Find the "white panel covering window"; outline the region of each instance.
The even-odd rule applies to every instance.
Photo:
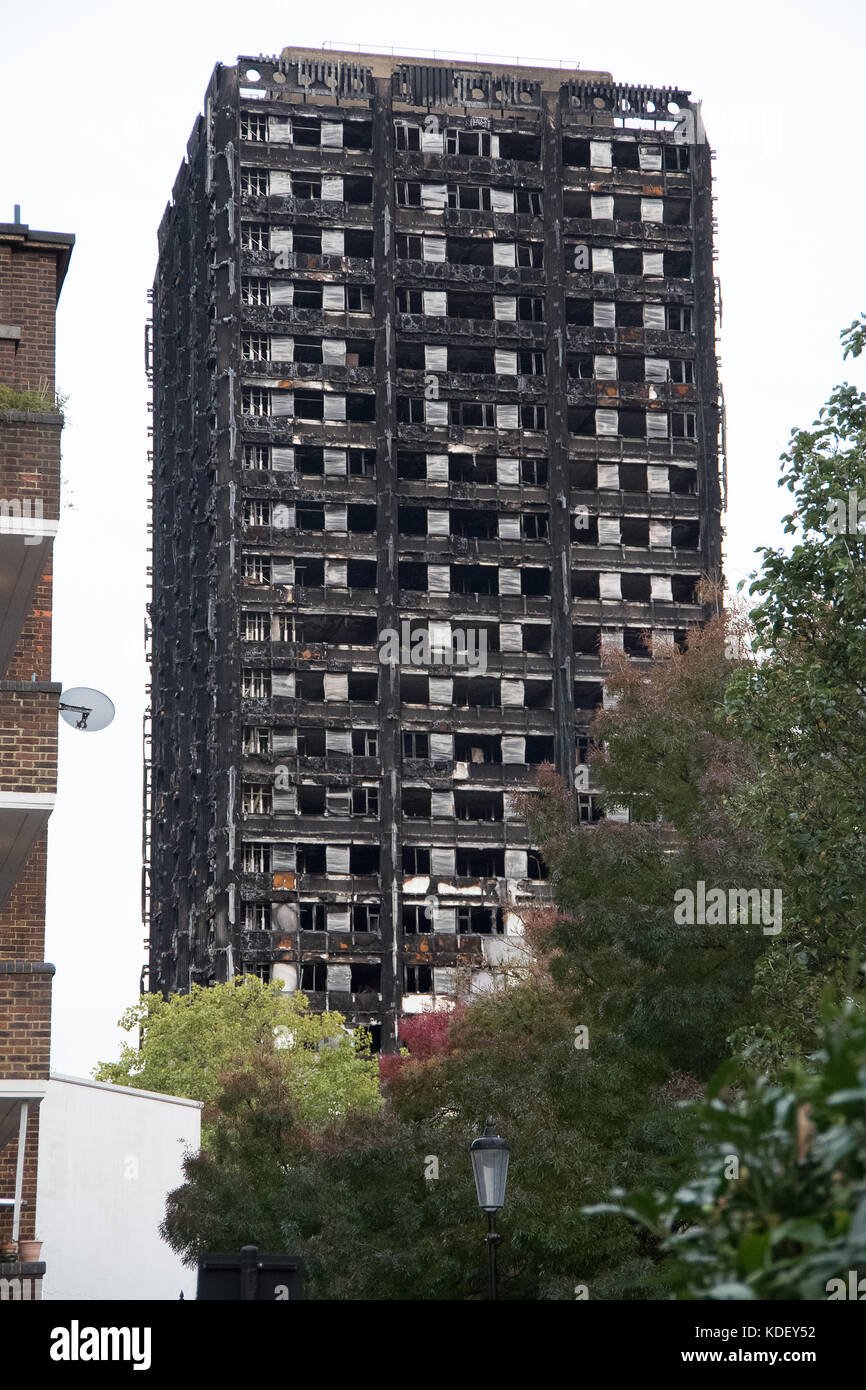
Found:
[[[342,122],[323,121],[321,125],[321,134],[320,139],[322,148],[342,148],[343,144],[343,126]]]
[[[593,248],[592,255],[592,268],[595,273],[614,273],[613,248]]]
[[[297,753],[297,729],[292,729],[281,732],[274,731],[273,736],[273,750],[274,754]]]
[[[619,572],[601,572],[599,575],[599,593],[601,598],[606,599],[621,599],[621,577]]]
[[[345,310],[345,286],[341,284],[324,284],[322,288],[322,306],[324,311],[331,312],[341,312]]]
[[[601,640],[601,650],[603,657],[606,653],[621,652],[624,650],[624,632],[620,629],[602,629]]]
[[[272,580],[275,585],[288,585],[290,586],[294,584],[294,559],[281,559],[275,558],[272,562]]]
[[[651,638],[652,642],[652,653],[657,656],[662,654],[664,650],[672,647],[674,643],[674,630],[665,628],[657,628],[652,630]]]
[[[339,992],[346,993],[351,991],[351,967],[347,965],[338,965],[328,964],[326,968],[327,988],[328,992]],[[344,869],[337,869],[333,872],[342,873],[348,873],[348,867]],[[346,855],[348,862],[348,849]]]
[[[452,997],[456,994],[456,968],[450,967],[434,966],[433,971],[433,992],[437,995]]]
[[[501,567],[498,571],[499,591],[500,595],[519,595],[521,591],[520,583],[521,571],[516,568],[509,568]]]
[[[647,471],[648,491],[653,492],[670,492],[669,471],[667,466],[648,465]]]
[[[618,432],[618,414],[617,410],[599,409],[595,411],[596,431],[597,436],[609,437],[616,436]]]
[[[326,559],[324,566],[324,582],[326,587],[336,587],[343,588],[347,587],[347,560]]]
[[[645,360],[645,378],[647,381],[664,382],[668,381],[669,371],[669,360],[647,357]]]
[[[345,365],[346,355],[346,341],[334,338],[323,338],[322,343],[323,364],[330,365]]]
[[[610,141],[590,140],[590,167],[597,169],[612,169],[612,145]]]
[[[295,506],[282,502],[275,502],[273,508],[273,525],[275,530],[291,530],[295,529]]]
[[[654,223],[659,224],[663,222],[663,199],[657,198],[641,198],[641,222]]]
[[[430,647],[431,663],[436,664],[449,659],[451,648],[452,630],[450,621],[429,621],[428,626],[428,636]]]
[[[348,755],[352,753],[351,733],[350,729],[339,730],[326,729],[325,737],[326,745],[326,752],[343,755]]]
[[[496,404],[496,418],[497,428],[502,429],[517,429],[519,425],[518,408],[517,404]]]
[[[599,545],[608,546],[620,544],[620,518],[598,517],[598,537]]]
[[[343,202],[343,176],[323,175],[321,182],[321,197],[323,201],[330,201]]]
[[[664,329],[666,325],[665,320],[665,310],[664,305],[660,304],[644,303],[644,324],[645,328],[659,329]]]
[[[324,510],[325,530],[329,532],[347,532],[347,507],[343,505],[326,504]]]
[[[501,693],[501,703],[503,707],[515,708],[524,706],[524,681],[520,679],[509,679],[503,678],[500,683]]]
[[[427,535],[447,536],[450,532],[450,513],[446,510],[428,510],[427,515]]]
[[[671,580],[670,576],[661,575],[651,575],[651,596],[652,600],[672,602],[672,595]]]
[[[505,874],[507,878],[520,879],[526,879],[528,870],[527,863],[527,850],[506,849],[504,855]]]
[[[597,327],[615,327],[615,305],[613,302],[597,301],[593,303],[593,324]]]
[[[612,196],[606,195],[591,195],[591,214],[593,219],[613,219],[614,213],[614,201]]]
[[[294,341],[293,337],[273,336],[270,341],[271,360],[278,362],[293,362]]]
[[[525,764],[525,746],[526,740],[524,736],[517,736],[503,735],[501,743],[503,764]]]
[[[507,351],[499,349],[495,349],[494,354],[494,366],[496,374],[511,375],[517,375],[517,353],[512,351]]]
[[[270,230],[270,249],[272,252],[288,254],[292,252],[293,248],[293,234],[291,228],[279,228],[275,227]]]
[[[290,123],[287,117],[277,116],[272,115],[268,117],[268,134],[269,142],[274,143],[291,143],[291,128]]]
[[[516,458],[498,457],[497,462],[497,481],[501,484],[520,484],[520,461]]]
[[[647,433],[647,439],[668,439],[668,413],[655,410],[647,411],[646,419]]]
[[[437,211],[444,210],[447,205],[447,186],[442,184],[423,182],[421,186],[421,208],[430,211]],[[441,135],[439,139],[441,149]]]
[[[492,187],[490,191],[491,197],[491,208],[493,212],[514,213],[515,207],[515,196],[514,189],[496,187]]]
[[[344,256],[344,229],[327,229],[323,228],[321,237],[322,255]]]
[[[618,464],[613,464],[599,463],[597,467],[597,484],[599,489],[610,490],[615,490],[619,488],[619,469]]]
[[[423,310],[425,315],[435,317],[445,317],[447,313],[447,299],[445,291],[432,291],[424,290],[423,295]]]
[[[662,156],[660,146],[640,144],[638,150],[639,166],[642,171],[653,172],[662,170]]]
[[[333,931],[350,931],[350,916],[348,906],[345,907],[329,907],[327,911],[327,929]]]
[[[324,452],[324,476],[345,476],[347,472],[347,455],[345,451],[325,448]]]
[[[327,421],[346,421],[346,399],[344,395],[327,392],[324,395],[324,414],[323,418]]]
[[[445,594],[450,593],[450,566],[427,564],[427,584],[428,592]]]
[[[441,761],[449,761],[453,759],[453,733],[430,733],[430,756],[432,760]]]
[[[596,378],[602,380],[609,380],[617,378],[617,359],[614,354],[596,355],[594,361],[594,373]]]
[[[643,275],[650,277],[663,277],[664,273],[664,258],[662,252],[643,252]]]
[[[292,192],[292,175],[289,171],[277,170],[270,170],[270,192],[272,196],[291,196]]]
[[[293,814],[297,812],[297,789],[293,787],[288,788],[274,787],[272,799],[273,812],[280,814],[288,813]]]
[[[516,250],[514,242],[502,242],[496,241],[493,246],[493,266],[512,267],[516,264]]]
[[[518,623],[500,623],[499,632],[500,652],[522,652],[522,626]]]
[[[455,872],[456,852],[454,848],[448,848],[432,846],[430,850],[430,856],[431,874],[435,876],[453,876]]]
[[[448,424],[448,402],[443,400],[425,400],[425,423],[434,426],[444,426]]]
[[[271,452],[271,458],[272,468],[276,471],[282,471],[293,472],[295,467],[294,452],[294,448],[274,446]]]
[[[671,521],[650,520],[650,545],[654,548],[671,548]]]
[[[272,306],[291,306],[293,303],[294,283],[290,281],[283,281],[274,279],[270,283],[270,297]]]
[[[283,418],[289,418],[294,417],[294,396],[292,391],[282,390],[276,390],[271,393],[271,413],[274,417]]]
[[[494,318],[499,321],[516,321],[516,298],[513,296],[508,296],[494,295]]]
[[[454,818],[454,795],[452,791],[435,791],[431,792],[431,814],[433,818]]]
[[[295,694],[295,672],[273,670],[271,677],[271,689],[272,695],[287,698],[293,698]]]
[[[424,235],[422,240],[423,254],[423,260],[430,262],[444,263],[446,259],[446,239],[442,236]]]
[[[348,673],[325,673],[323,682],[324,688],[324,699],[328,702],[334,701],[343,702],[348,700]]]
[[[426,457],[426,476],[429,481],[448,481],[448,458],[447,454],[428,454]]]
[[[422,152],[431,153],[442,153],[444,149],[444,131],[433,129],[429,130],[422,127],[420,143]]]
[[[498,521],[498,532],[500,539],[510,539],[519,540],[521,534],[520,521],[520,517],[516,515],[510,515],[500,514]]]
[[[447,346],[433,345],[425,345],[425,369],[429,372],[447,372],[448,368],[447,358],[448,350]]]
[[[441,907],[436,911],[435,928],[438,933],[452,934],[456,933],[456,907]]]

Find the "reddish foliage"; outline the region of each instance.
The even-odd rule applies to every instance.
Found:
[[[426,1012],[401,1019],[399,1027],[400,1043],[409,1049],[409,1057],[396,1054],[379,1055],[379,1074],[380,1082],[387,1084],[401,1072],[406,1063],[423,1061],[445,1050],[448,1045],[451,1027],[457,1016],[463,1011],[459,1009],[445,1012]]]

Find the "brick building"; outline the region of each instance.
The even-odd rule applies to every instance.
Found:
[[[720,394],[716,368],[711,153],[688,92],[617,84],[609,74],[292,49],[216,67],[161,225],[153,298],[154,494],[152,729],[147,728],[145,914],[150,934],[150,988],[171,991],[253,970],[369,1026],[384,1049],[395,1047],[398,1017],[489,986],[521,945],[521,911],[544,895],[546,870],[508,799],[547,760],[573,785],[584,818],[599,816],[586,768],[587,726],[605,696],[605,652],[612,646],[643,662],[705,615],[696,589],[701,575],[721,571]]]
[[[49,1072],[51,979],[55,968],[44,960],[45,894],[47,823],[55,800],[59,685],[51,682],[52,546],[59,515],[61,414],[55,400],[55,310],[74,242],[72,235],[38,231],[18,222],[0,225],[0,817],[0,1249],[18,1239],[33,1239],[37,1224],[38,1107],[46,1089]],[[38,1287],[43,1266],[34,1264],[29,1271]]]

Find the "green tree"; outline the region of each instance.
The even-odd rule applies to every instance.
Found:
[[[851,1003],[838,1014],[827,1014],[820,1047],[809,1068],[797,1063],[776,1081],[755,1073],[741,1081],[742,1066],[736,1063],[721,1070],[703,1100],[690,1103],[704,1147],[694,1176],[677,1190],[613,1192],[614,1200],[587,1209],[588,1216],[621,1215],[659,1241],[677,1297],[687,1299],[822,1300],[847,1296],[849,1271],[860,1277],[866,1260],[866,1015]],[[733,1080],[741,1080],[738,1094],[730,1092]]]
[[[782,460],[780,484],[792,495],[794,506],[783,522],[794,542],[790,550],[763,548],[761,572],[753,578],[749,593],[759,600],[751,615],[762,660],[735,673],[725,699],[729,725],[753,753],[756,775],[739,787],[734,814],[742,827],[758,830],[773,857],[785,865],[784,932],[772,945],[758,967],[755,1022],[738,1034],[739,1046],[774,1067],[787,1052],[805,1055],[814,1047],[819,1025],[819,1000],[828,985],[837,999],[863,981],[855,972],[866,948],[866,828],[863,792],[866,776],[866,395],[847,384],[836,387],[811,430],[795,430]],[[864,348],[865,318],[843,333],[846,354],[858,356]]]
[[[209,987],[194,985],[187,995],[145,995],[125,1013],[119,1024],[128,1034],[140,1029],[141,1048],[124,1043],[118,1061],[100,1063],[93,1071],[95,1079],[195,1099],[212,1105],[222,1090],[224,1074],[254,1077],[265,1062],[273,1059],[304,1123],[316,1129],[338,1116],[357,1109],[377,1110],[381,1106],[376,1061],[370,1056],[368,1036],[348,1033],[340,1013],[312,1013],[306,996],[300,993],[285,994],[279,981],[264,986],[254,975]]]

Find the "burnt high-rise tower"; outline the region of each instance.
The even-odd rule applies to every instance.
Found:
[[[622,648],[640,662],[702,617],[695,584],[720,568],[719,391],[716,368],[710,148],[687,92],[617,84],[606,74],[289,49],[215,70],[161,226],[153,301],[154,491],[152,744],[148,735],[146,908],[151,938],[150,988],[167,990],[226,979],[243,970],[274,975],[372,1028],[392,1048],[398,1014],[489,985],[520,943],[520,911],[543,891],[544,868],[508,798],[547,760],[574,784],[594,709],[604,702],[605,648]],[[575,785],[585,817],[597,815],[582,773]]]

